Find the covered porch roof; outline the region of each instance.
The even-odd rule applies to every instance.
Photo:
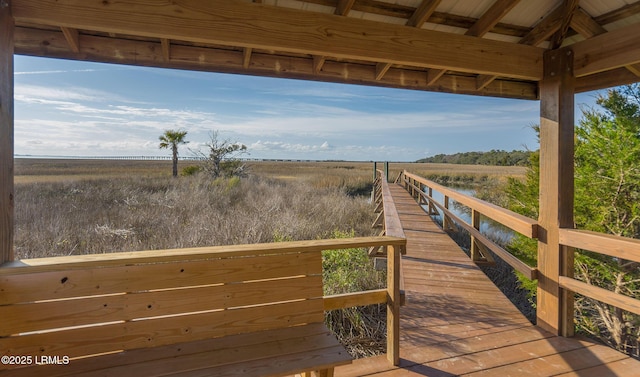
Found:
[[[580,92],[640,81],[640,2],[629,0],[550,0],[530,1],[508,0],[336,0],[140,1],[4,0],[11,5],[16,27],[13,40],[16,54],[113,63],[301,79],[513,98],[539,99],[539,83],[543,74],[542,56],[545,50],[568,46],[574,51],[575,92]]]
[[[573,228],[573,197],[574,93],[640,81],[640,0],[477,0],[304,0],[0,0],[0,263],[13,260],[14,204],[13,169],[13,54],[147,66],[245,74],[524,99],[540,99],[540,206],[538,254],[539,268],[538,301],[538,326],[558,334],[573,334],[572,305],[564,305],[563,297],[571,295],[559,283],[560,277],[572,275],[573,259],[560,241],[560,230]]]

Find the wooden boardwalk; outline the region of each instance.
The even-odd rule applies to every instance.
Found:
[[[336,369],[336,376],[551,376],[607,377],[612,376],[640,376],[640,362],[607,347],[581,337],[565,338],[552,335],[531,324],[451,239],[420,207],[401,186],[393,184],[390,188],[408,241],[407,253],[402,262],[408,304],[401,308],[401,367],[391,367],[384,356],[356,360],[353,364]]]

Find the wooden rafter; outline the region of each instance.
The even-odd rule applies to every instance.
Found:
[[[493,29],[496,24],[517,5],[520,0],[497,0],[481,17],[465,34],[470,36],[481,37]],[[477,79],[477,89],[479,90],[483,89],[493,81],[497,77],[494,75],[479,75]],[[433,76],[436,80],[444,75],[445,71],[441,70],[433,73]]]
[[[440,4],[441,0],[423,0],[417,9],[413,13],[409,19],[406,23],[407,26],[417,27],[420,28],[431,16],[435,11],[439,4]]]
[[[616,10],[606,13],[595,18],[596,22],[602,25],[606,25],[635,15],[640,14],[640,2],[637,1],[632,4],[629,4]]]
[[[423,0],[423,1],[413,14],[409,20],[407,21],[406,25],[419,28],[426,22],[433,13],[441,1],[442,0]],[[382,63],[381,67],[379,63],[376,68],[377,72],[376,76],[377,80],[381,79],[384,74],[388,71],[392,64],[390,63]]]
[[[162,38],[161,41],[162,52],[164,60],[168,62],[170,60],[171,52],[171,45],[169,40],[165,38]]]
[[[571,28],[587,39],[591,38],[597,35],[603,34],[608,31],[603,27],[581,8],[578,8],[575,13],[574,13],[570,24]]]
[[[391,65],[387,63],[378,63],[376,66],[376,74],[375,79],[378,81],[382,79],[382,78],[387,72],[390,69]]]
[[[526,80],[539,80],[542,73],[541,60],[542,50],[534,47],[514,45],[510,43],[396,25],[322,14],[291,9],[259,6],[249,3],[216,0],[205,3],[189,0],[163,7],[151,2],[139,3],[132,0],[107,3],[79,2],[69,0],[22,0],[13,8],[16,21],[56,25],[129,35],[244,47],[258,47],[268,50],[395,64],[425,68],[440,68],[463,72],[488,74]],[[268,33],[258,32],[267,23],[273,32]]]
[[[496,24],[518,4],[520,0],[497,0],[480,18],[472,27],[467,30],[466,35],[481,37],[492,30]]]
[[[249,68],[249,67],[251,60],[252,53],[252,49],[253,48],[247,47],[243,49],[243,68]]]
[[[324,64],[326,60],[326,57],[317,55],[313,55],[313,72],[316,74],[320,73]]]
[[[79,33],[77,29],[70,28],[66,27],[61,27],[61,29],[70,48],[73,52],[77,53],[80,51],[79,44]]]
[[[603,27],[585,11],[579,8],[575,13],[572,19],[571,24],[572,29],[573,29],[587,39],[606,33],[608,31]],[[640,63],[635,63],[637,64],[626,65],[625,68],[635,75],[640,77]]]
[[[578,8],[579,2],[581,0],[565,0],[563,4],[561,20],[560,27],[553,36],[551,40],[551,49],[556,49],[560,47],[564,41],[566,36],[574,14]]]
[[[355,2],[355,0],[338,0],[338,1],[335,12],[336,15],[347,16],[353,6]]]
[[[518,42],[521,44],[536,46],[548,39],[561,27],[562,17],[564,8],[562,6],[558,6],[544,18],[525,36]]]

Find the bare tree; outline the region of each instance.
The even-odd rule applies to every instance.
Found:
[[[230,141],[229,139],[221,139],[217,130],[209,133],[209,140],[205,145],[207,149],[206,152],[194,152],[204,159],[203,169],[214,178],[229,176],[241,176],[245,173],[246,167],[239,158],[239,156],[248,153],[246,145],[239,143]]]

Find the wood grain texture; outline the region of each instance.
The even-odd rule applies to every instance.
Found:
[[[580,249],[587,250],[603,254],[630,261],[640,262],[640,240],[622,237],[584,230],[572,229],[560,229],[559,240],[561,244]]]
[[[362,306],[385,303],[387,302],[387,289],[379,289],[378,290],[374,290],[362,292],[348,293],[329,296],[324,296],[324,310],[326,311],[347,308],[357,306]]]
[[[608,304],[626,311],[640,315],[640,300],[627,296],[615,293],[610,291],[569,277],[561,276],[559,281],[562,288],[569,290],[582,295]]]
[[[62,268],[46,272],[0,276],[0,301],[1,305],[47,300],[56,300],[68,298],[139,292],[155,290],[239,282],[247,280],[268,279],[299,275],[314,275],[321,274],[320,253],[311,252],[291,255],[260,256],[208,261],[176,261],[172,263],[142,264],[118,267],[101,267],[92,263],[84,269],[75,269],[69,270]]]
[[[573,227],[574,175],[574,94],[573,55],[570,50],[561,49],[547,52],[545,56],[545,78],[541,83],[540,159],[540,213],[538,221],[540,229],[538,248],[537,324],[543,328],[559,334],[565,331],[573,332],[573,308],[571,308],[571,317],[567,318],[562,299],[563,293],[559,286],[558,279],[561,274],[568,276],[573,270],[573,259],[564,253],[559,242],[559,228]]]
[[[28,334],[20,336],[0,338],[0,353],[4,355],[66,355],[73,357],[98,354],[115,351],[154,347],[185,342],[286,327],[309,323],[315,323],[324,321],[322,309],[322,299],[310,300],[264,306],[257,309],[251,307],[217,311],[182,316],[150,319],[137,321],[113,323],[97,326],[71,329],[42,333]]]
[[[333,60],[297,56],[285,56],[253,51],[250,68],[243,68],[243,52],[221,48],[210,48],[182,45],[172,42],[171,47],[171,61],[166,61],[163,56],[161,43],[148,41],[130,40],[122,38],[109,38],[84,34],[80,36],[82,56],[89,61],[106,62],[117,64],[131,64],[158,67],[256,75],[272,77],[285,77],[320,81],[389,87],[440,92],[448,92],[514,98],[537,99],[537,85],[525,82],[508,80],[499,80],[477,92],[476,82],[472,77],[452,75],[439,81],[437,85],[431,80],[428,72],[418,70],[392,67],[380,80],[375,80],[375,66],[370,64],[361,64],[349,63]],[[36,30],[27,28],[17,28],[16,37],[17,52],[26,55],[73,59],[75,55],[71,53],[61,32]]]
[[[142,3],[131,1],[111,2],[107,4],[66,0],[22,0],[13,8],[16,20],[114,33],[244,47],[378,62],[445,69],[524,79],[539,80],[542,76],[542,49],[528,46],[515,46],[509,43],[388,24],[359,19],[339,17],[284,8],[265,7],[242,2],[212,1],[205,4],[194,0],[171,4],[159,0]]]
[[[570,46],[573,51],[575,61],[574,66],[574,70],[576,77],[580,77],[614,69],[638,63],[640,62],[640,24],[635,24],[596,36],[590,39],[578,42]]]
[[[219,285],[133,293],[124,293],[115,295],[81,298],[73,300],[61,300],[0,306],[0,316],[4,319],[0,325],[0,335],[7,336],[12,334],[78,326],[97,325],[108,322],[127,321],[140,319],[231,308],[243,306],[253,306],[268,305],[273,303],[322,297],[322,276],[314,276]]]
[[[14,51],[14,23],[11,3],[6,7],[0,7],[0,264],[13,260],[14,214],[14,67],[13,63]]]

